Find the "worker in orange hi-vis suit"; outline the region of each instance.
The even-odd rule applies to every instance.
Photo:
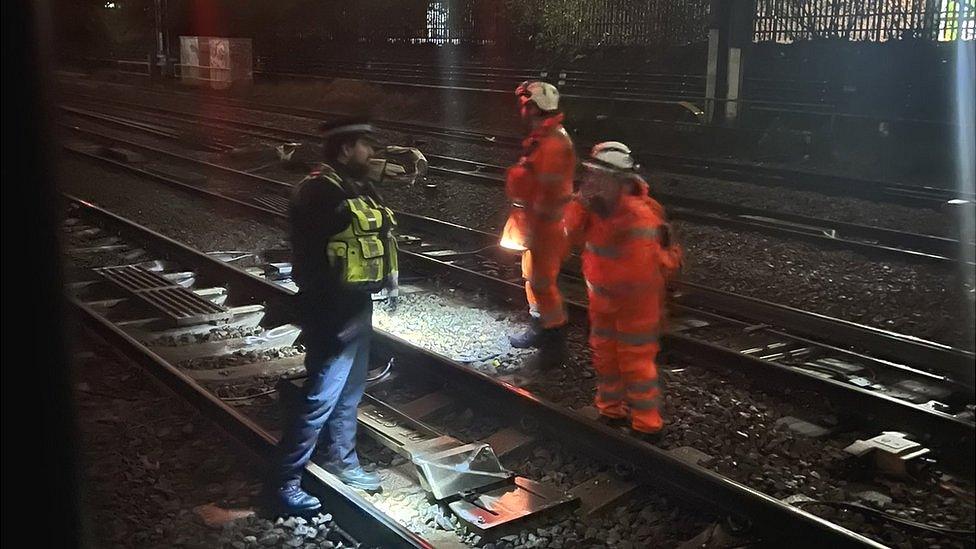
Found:
[[[572,141],[562,124],[563,116],[558,109],[558,90],[550,84],[542,82],[525,82],[515,90],[520,102],[521,115],[531,128],[530,134],[523,142],[524,152],[518,163],[507,170],[506,193],[512,204],[511,213],[502,235],[501,246],[522,252],[522,272],[525,279],[526,295],[532,320],[529,328],[524,332],[510,336],[511,345],[518,348],[539,347],[550,350],[561,349],[564,344],[562,328],[568,321],[562,296],[557,285],[557,277],[568,250],[563,211],[572,199],[576,159]]]
[[[660,348],[659,339],[665,313],[666,281],[681,265],[682,249],[672,242],[662,206],[648,196],[648,186],[635,171],[637,167],[629,149],[620,142],[605,142],[595,146],[589,159],[584,161],[580,196],[567,210],[567,229],[573,243],[582,244],[583,273],[588,287],[591,352],[597,379],[596,407],[603,421],[614,425],[629,420],[633,433],[649,441],[655,440],[664,426],[660,411],[661,394],[655,360]]]

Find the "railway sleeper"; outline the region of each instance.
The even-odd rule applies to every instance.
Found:
[[[578,506],[581,498],[573,493],[564,493],[547,485],[517,475],[503,466],[491,445],[486,442],[466,443],[437,431],[389,404],[366,394],[358,412],[358,420],[365,433],[381,444],[407,459],[421,485],[433,499],[443,504],[471,530],[481,535],[503,535],[527,520],[565,512]],[[282,400],[292,402],[300,398],[300,378],[279,381],[278,390]],[[427,406],[413,406],[427,416],[450,402],[442,397],[429,397]]]

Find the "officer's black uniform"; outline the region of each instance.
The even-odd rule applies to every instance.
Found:
[[[290,427],[285,432],[279,445],[280,457],[278,472],[280,485],[297,487],[304,466],[311,457],[321,432],[323,441],[327,440],[325,469],[337,474],[360,468],[355,443],[357,422],[356,411],[364,391],[369,359],[372,305],[370,291],[345,285],[338,269],[331,265],[326,253],[326,244],[336,235],[350,225],[352,217],[347,205],[347,199],[367,195],[379,200],[370,184],[359,182],[341,163],[331,167],[323,166],[298,185],[290,203],[291,240],[293,247],[293,280],[300,286],[297,298],[306,350],[305,365],[308,375]],[[321,175],[323,170],[333,170],[342,181],[342,189]]]

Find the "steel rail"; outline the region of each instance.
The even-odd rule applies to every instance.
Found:
[[[906,362],[916,365],[935,365],[929,370],[960,379],[960,372],[971,370],[976,360],[976,354],[940,343],[803,310],[686,281],[677,281],[675,286],[682,291],[676,298],[676,304],[685,309],[695,311],[710,310],[760,323],[767,323],[784,328],[791,333],[852,349],[858,349],[881,358]],[[405,218],[404,228],[436,234],[453,234],[474,240],[476,246],[486,246],[498,242],[498,235],[424,216],[398,213]],[[568,265],[564,272],[579,273],[578,265]],[[971,393],[973,385],[965,383],[965,377],[956,381],[964,384]]]
[[[762,209],[690,198],[669,193],[655,192],[655,197],[665,203],[679,208],[669,210],[672,218],[752,231],[770,235],[802,240],[836,249],[847,249],[874,257],[891,258],[917,262],[948,263],[959,262],[958,256],[962,250],[958,241],[948,238],[786,213],[769,211]],[[461,177],[497,186],[504,184],[501,174],[505,167],[459,158],[428,153],[427,158],[447,163],[473,166],[474,171],[450,168],[443,165],[429,165],[429,171]],[[247,130],[228,128],[229,131],[265,138],[281,140],[283,134],[295,139],[316,139],[317,134],[238,121],[210,115],[195,115],[180,113],[188,117],[204,118],[215,122],[251,129]],[[63,110],[79,116],[98,119],[102,114],[63,106]],[[179,111],[153,108],[170,113],[167,117],[188,123],[192,121],[171,114]],[[107,115],[104,122],[122,124]],[[703,214],[692,209],[708,212]]]
[[[780,320],[788,320],[787,324],[792,331],[817,337],[826,333],[831,335],[829,340],[842,345],[863,347],[878,355],[896,360],[908,360],[917,364],[938,364],[943,366],[937,370],[961,379],[967,379],[959,373],[970,370],[975,354],[935,342],[812,313],[807,313],[787,307],[712,289],[699,285],[690,285],[696,288],[699,294],[708,293],[708,302],[727,311],[739,311],[744,304],[751,309],[761,309],[763,313]],[[105,136],[79,127],[72,130],[124,143],[128,146],[240,177],[248,178],[266,185],[277,186],[282,189],[290,189],[290,185],[280,181],[187,157],[178,154],[111,136]],[[482,242],[491,243],[492,235],[472,229],[469,234],[480,233]],[[424,217],[398,211],[399,217],[419,219]],[[450,231],[456,232],[460,226],[452,224],[455,228]]]
[[[923,186],[813,171],[745,162],[737,162],[712,158],[680,156],[649,152],[637,151],[636,155],[642,159],[653,159],[659,166],[676,172],[722,179],[734,173],[737,180],[777,187],[789,187],[842,196],[854,196],[875,201],[879,198],[916,207],[943,208],[950,200],[959,200],[973,208],[976,197],[969,193],[961,193],[957,190],[934,186]],[[244,109],[300,116],[335,116],[339,114],[313,109],[299,108],[282,105],[266,104],[221,98],[218,102]],[[510,135],[505,137],[486,135],[487,140],[505,141],[508,146],[518,146],[519,139],[513,142]],[[413,131],[432,127],[424,124],[411,124]],[[289,73],[293,78],[311,78],[307,75]],[[463,88],[456,89],[474,91],[478,88]],[[450,86],[426,86],[452,89]],[[394,123],[402,127],[407,127],[406,123]],[[376,121],[382,126],[389,121]],[[487,90],[497,94],[501,91]],[[442,131],[435,127],[431,131]],[[618,101],[632,101],[625,98]]]
[[[730,367],[750,370],[761,383],[771,383],[774,389],[781,389],[783,383],[817,392],[842,405],[854,414],[870,422],[880,419],[909,427],[941,445],[958,446],[961,456],[970,458],[974,457],[974,425],[949,414],[835,380],[827,379],[784,365],[763,360],[679,334],[664,334],[664,343],[692,355],[710,358],[708,363],[724,369]],[[422,271],[443,274],[472,288],[483,289],[497,296],[508,299],[519,299],[525,289],[520,285],[468,269],[418,253],[402,250],[401,256],[406,264]],[[171,177],[141,169],[85,151],[68,148],[73,153],[106,163],[157,181],[217,200],[227,201],[241,208],[282,223],[287,217],[285,212],[272,210],[175,180]],[[568,304],[575,319],[585,321],[586,305],[569,300]],[[276,182],[279,187],[286,183]]]
[[[688,299],[695,304],[696,295],[705,297],[697,301],[698,307],[707,306],[726,312],[739,313],[744,309],[757,312],[751,318],[759,323],[771,317],[796,333],[826,340],[844,346],[865,349],[875,355],[893,360],[906,360],[930,369],[935,364],[935,371],[951,376],[967,386],[972,387],[972,376],[964,374],[971,370],[975,355],[943,344],[825,316],[705,287],[701,285],[688,284],[697,291]],[[72,128],[76,131],[125,143],[131,147],[232,175],[290,192],[290,185],[284,182],[187,157],[164,150],[78,128]],[[433,228],[431,219],[405,212],[396,212],[401,219],[411,220],[415,227],[424,224],[430,228],[457,234],[462,228],[466,236],[478,235],[478,239],[486,246],[495,242],[496,235],[447,223]]]

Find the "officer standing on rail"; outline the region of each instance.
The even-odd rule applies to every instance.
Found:
[[[594,146],[590,157],[583,164],[579,199],[568,207],[566,227],[573,243],[583,245],[582,262],[589,300],[590,343],[597,384],[595,403],[602,421],[611,424],[622,424],[628,421],[634,434],[648,441],[655,441],[664,426],[660,411],[661,394],[655,360],[659,349],[659,338],[665,313],[666,281],[681,265],[682,249],[671,241],[670,232],[662,206],[648,195],[648,185],[636,172],[637,166],[628,147],[620,142],[604,142]]]
[[[557,277],[568,251],[568,245],[563,218],[565,208],[572,199],[576,159],[572,141],[562,124],[564,115],[558,111],[559,94],[555,86],[544,82],[526,81],[516,89],[521,117],[530,127],[530,134],[523,142],[523,155],[517,164],[508,169],[506,180],[506,192],[512,206],[510,215],[503,232],[500,246],[522,252],[522,268],[532,325],[525,332],[510,336],[511,345],[518,348],[537,347],[554,352],[549,357],[561,357],[565,338],[562,329],[568,320],[562,296],[557,285]]]
[[[320,501],[299,487],[303,469],[315,451],[317,440],[327,441],[325,469],[350,486],[367,490],[379,489],[380,476],[361,467],[356,450],[357,407],[365,390],[372,328],[372,293],[385,289],[391,306],[395,306],[398,281],[397,247],[393,233],[395,220],[369,180],[371,170],[380,164],[371,161],[374,154],[374,127],[364,119],[353,119],[324,125],[324,162],[297,186],[290,204],[291,241],[293,248],[293,278],[299,287],[297,299],[301,319],[307,376],[300,399],[279,444],[279,459],[272,496],[278,511],[298,513],[318,510]]]

